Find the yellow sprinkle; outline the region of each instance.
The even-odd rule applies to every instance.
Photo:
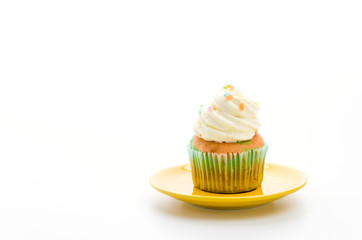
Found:
[[[245,110],[245,104],[244,103],[240,103],[240,110],[243,111]]]

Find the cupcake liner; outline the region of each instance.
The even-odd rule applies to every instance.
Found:
[[[244,192],[253,190],[261,185],[263,179],[264,167],[264,163],[268,145],[264,143],[264,146],[260,148],[247,150],[240,153],[226,153],[222,154],[202,152],[192,146],[193,145],[188,146],[188,150],[194,186],[202,190],[218,193],[231,193]]]

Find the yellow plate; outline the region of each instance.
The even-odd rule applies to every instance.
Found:
[[[249,192],[234,194],[223,194],[211,193],[197,189],[193,186],[190,168],[189,164],[186,164],[165,169],[153,175],[150,180],[151,185],[160,192],[182,201],[205,208],[222,209],[236,209],[256,207],[281,198],[297,191],[303,187],[307,182],[307,178],[305,174],[293,168],[275,164],[265,164],[264,179],[261,187]]]

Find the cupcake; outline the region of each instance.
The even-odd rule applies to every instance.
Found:
[[[251,100],[244,98],[241,92],[237,90],[231,85],[227,85],[216,93],[211,102],[200,107],[199,115],[194,127],[194,135],[190,142],[188,149],[193,181],[195,187],[205,191],[217,193],[236,193],[250,191],[255,189],[261,185],[263,178],[265,157],[268,147],[259,133],[260,123],[257,117],[259,107],[257,103]]]

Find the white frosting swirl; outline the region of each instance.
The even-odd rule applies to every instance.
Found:
[[[255,101],[243,98],[242,94],[231,86],[227,84],[227,89],[223,88],[216,93],[211,103],[201,106],[198,119],[194,125],[194,131],[196,135],[208,141],[223,142],[232,142],[243,141],[252,139],[256,132],[259,128],[260,124],[257,118],[257,112],[259,107]]]

